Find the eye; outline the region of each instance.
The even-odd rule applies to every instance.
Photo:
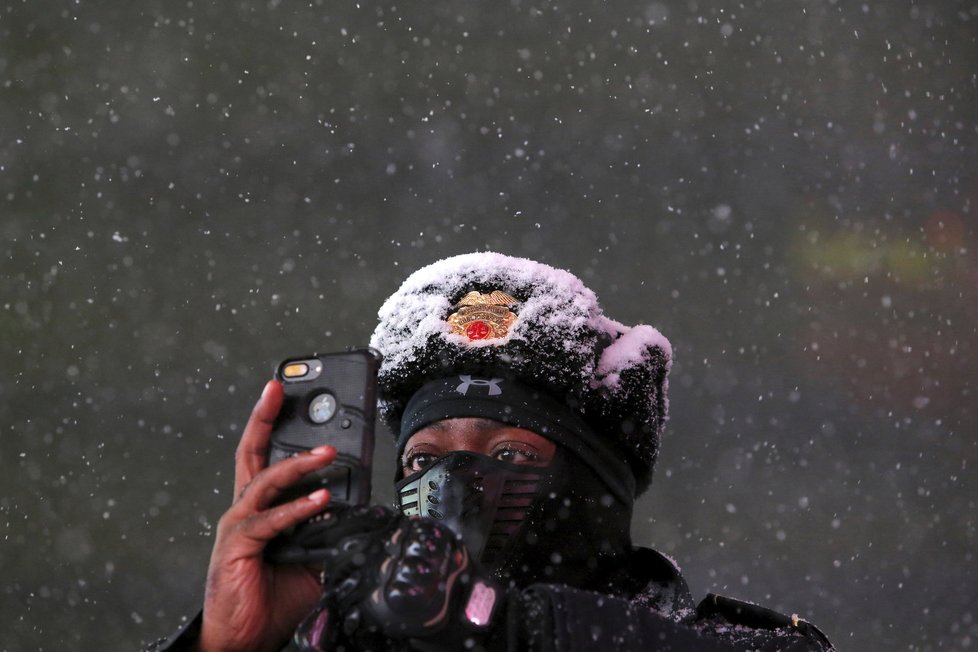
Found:
[[[402,467],[405,475],[410,475],[426,468],[432,464],[438,458],[435,454],[428,452],[418,452],[416,453],[410,453],[402,458]]]
[[[493,452],[492,457],[500,461],[512,464],[538,466],[544,465],[545,463],[541,455],[534,451],[527,448],[517,447],[511,445],[497,449]]]

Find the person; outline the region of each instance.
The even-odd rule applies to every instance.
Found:
[[[384,356],[378,378],[381,413],[397,438],[396,507],[332,507],[326,489],[278,506],[274,498],[304,475],[330,465],[337,452],[327,445],[267,467],[268,438],[282,402],[282,385],[269,381],[248,422],[236,455],[235,500],[218,524],[201,614],[157,650],[362,650],[385,649],[458,650],[832,650],[832,645],[816,627],[795,615],[786,616],[753,604],[711,594],[696,606],[676,565],[663,554],[631,543],[630,524],[635,498],[649,488],[667,413],[667,378],[673,356],[669,341],[651,325],[628,327],[605,317],[593,292],[571,273],[529,260],[485,252],[451,257],[418,270],[383,304],[370,345]],[[303,523],[300,563],[270,564],[264,554],[268,543],[283,531]]]

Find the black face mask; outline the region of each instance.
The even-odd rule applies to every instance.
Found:
[[[456,451],[441,457],[430,466],[396,483],[400,508],[404,514],[426,516],[443,522],[460,535],[471,554],[499,579],[523,587],[538,581],[554,581],[585,589],[604,589],[624,560],[625,552],[631,546],[629,533],[632,505],[616,500],[589,467],[572,455],[559,450],[547,468],[509,464],[477,453]]]
[[[470,553],[488,567],[496,565],[513,545],[546,478],[546,468],[509,464],[478,453],[456,451],[441,458],[423,470],[396,483],[400,510],[407,516],[420,515],[441,521],[461,536]]]

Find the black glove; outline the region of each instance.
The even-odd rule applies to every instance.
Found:
[[[302,650],[320,650],[341,648],[367,650],[382,649],[460,650],[484,647],[488,642],[495,614],[501,613],[505,594],[470,555],[460,539],[447,526],[427,518],[409,518],[393,510],[377,506],[347,508],[329,511],[316,525],[317,541],[313,547],[324,553],[326,582],[323,597],[317,608],[298,628],[295,642]]]

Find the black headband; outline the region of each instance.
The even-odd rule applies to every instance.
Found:
[[[398,458],[402,454],[408,440],[415,432],[435,422],[451,418],[468,417],[485,418],[532,431],[571,451],[593,470],[615,496],[625,504],[632,504],[636,489],[636,481],[633,472],[624,458],[611,443],[594,432],[572,408],[547,395],[508,378],[479,376],[462,374],[439,379],[425,384],[409,400],[402,415],[397,444]]]

